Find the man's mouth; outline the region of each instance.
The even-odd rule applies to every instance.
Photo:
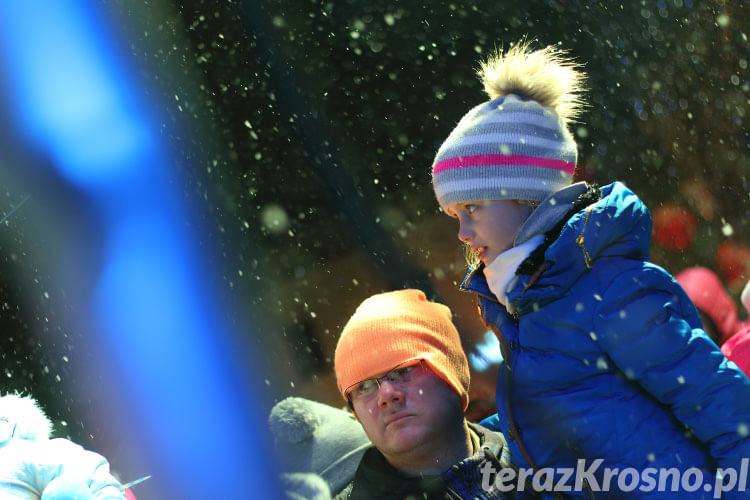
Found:
[[[397,414],[390,415],[386,418],[384,422],[386,427],[392,424],[400,422],[405,419],[413,417],[413,415],[406,413],[395,413]]]

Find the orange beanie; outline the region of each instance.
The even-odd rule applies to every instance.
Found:
[[[384,373],[402,363],[417,359],[423,359],[432,370],[459,394],[464,410],[469,402],[468,392],[470,380],[469,366],[456,329],[452,322],[450,309],[445,305],[428,301],[421,290],[407,289],[374,295],[363,301],[343,329],[336,348],[334,361],[338,387],[343,396],[347,388],[358,382]]]

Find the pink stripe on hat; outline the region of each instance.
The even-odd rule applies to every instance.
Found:
[[[564,160],[516,155],[506,155],[499,154],[495,155],[484,155],[462,156],[451,158],[437,162],[433,167],[432,176],[442,171],[467,167],[506,165],[523,166],[535,166],[560,170],[564,171],[572,175],[575,170],[575,163],[569,162]]]

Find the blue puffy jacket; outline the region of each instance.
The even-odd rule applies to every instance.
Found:
[[[469,273],[460,288],[477,294],[481,317],[498,334],[504,358],[498,375],[497,400],[498,413],[481,424],[506,433],[512,454],[524,468],[583,467],[583,479],[592,479],[589,490],[572,494],[600,498],[712,498],[716,469],[733,467],[740,476],[750,456],[750,380],[732,363],[728,362],[714,343],[704,334],[697,310],[681,288],[666,271],[648,261],[652,221],[644,204],[620,182],[600,188],[601,198],[576,212],[567,219],[544,252],[537,272],[519,276],[508,295],[510,313],[494,297],[479,267]],[[692,467],[699,469],[704,479],[700,483],[693,472],[681,477],[688,489],[698,488],[698,492],[659,492],[659,468],[675,468],[683,472]],[[634,469],[639,475],[633,492],[633,470],[623,477],[611,476],[609,488],[604,483],[604,468]],[[732,491],[721,498],[750,497],[750,483],[747,492]],[[673,476],[664,476],[667,490],[671,488]],[[604,461],[592,470],[598,458]]]

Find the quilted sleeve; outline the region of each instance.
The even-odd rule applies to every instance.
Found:
[[[43,443],[39,443],[38,458],[35,465],[38,483],[43,485],[42,500],[77,498],[97,500],[124,500],[124,494],[119,482],[111,475],[108,461],[102,456],[94,452],[89,451],[74,443],[65,439],[54,439]]]
[[[666,272],[655,266],[645,266],[623,273],[615,279],[601,297],[595,297],[599,303],[594,317],[597,341],[621,371],[659,401],[670,408],[676,418],[689,427],[700,441],[706,445],[720,468],[734,467],[739,471],[742,457],[750,457],[750,381],[733,363],[729,363],[718,348],[704,333],[694,307],[682,290]]]

